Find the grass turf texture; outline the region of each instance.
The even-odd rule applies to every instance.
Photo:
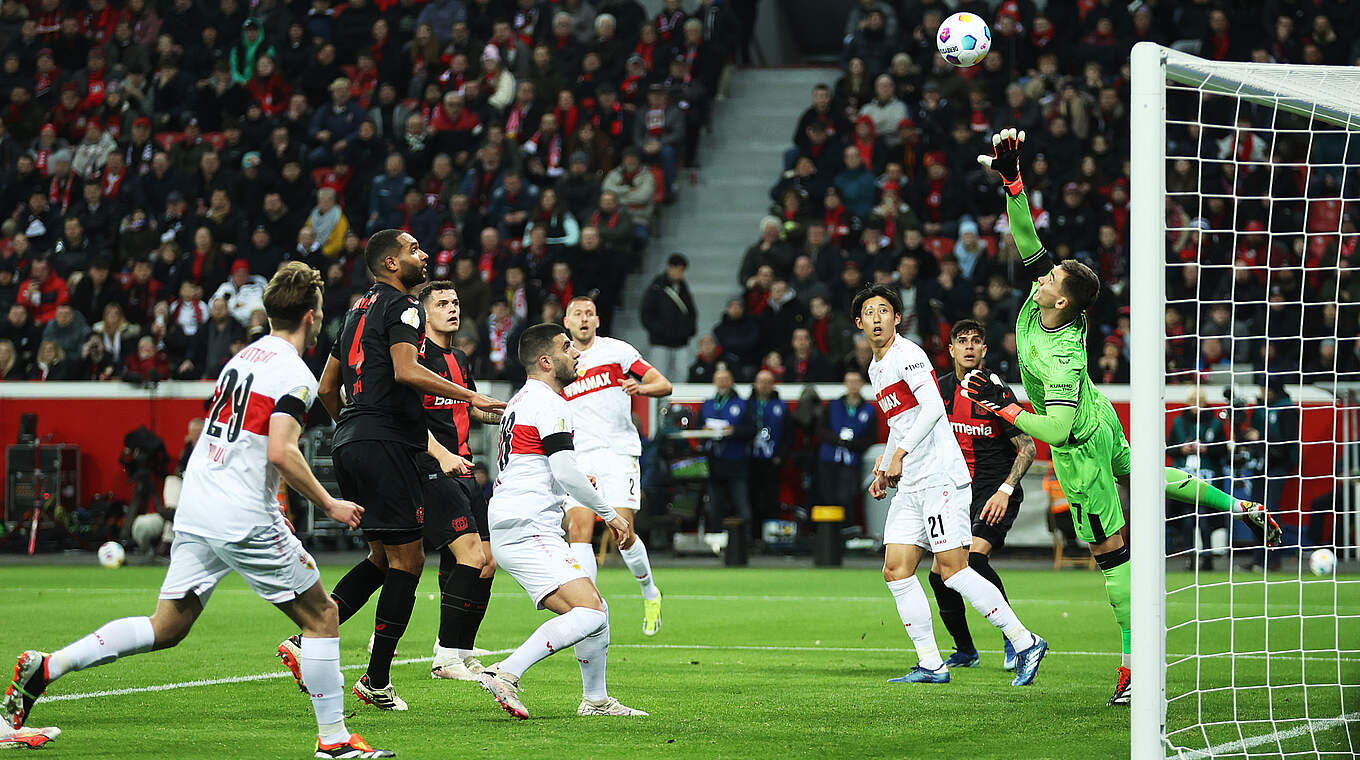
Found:
[[[1017,688],[1000,668],[1000,636],[970,610],[969,620],[984,657],[982,667],[955,671],[950,686],[891,685],[885,679],[906,673],[917,660],[878,573],[872,570],[739,570],[659,568],[658,579],[666,596],[663,631],[650,640],[640,633],[641,601],[628,572],[611,566],[600,573],[613,624],[609,679],[612,695],[653,715],[648,718],[576,718],[580,672],[570,654],[551,657],[527,673],[522,696],[533,718],[512,722],[476,684],[429,679],[427,660],[393,667],[394,682],[412,710],[383,714],[347,696],[348,725],[376,746],[394,748],[402,758],[511,757],[557,756],[588,758],[908,757],[944,751],[960,757],[1102,758],[1128,756],[1128,711],[1105,707],[1118,661],[1118,639],[1098,573],[1007,570],[1003,575],[1020,616],[1053,646],[1033,687]],[[148,757],[309,758],[314,726],[309,703],[286,677],[38,703],[31,724],[60,726],[65,734],[48,753],[67,758]],[[51,697],[282,672],[273,648],[291,630],[288,621],[229,575],[182,646],[69,675],[48,692]],[[108,619],[150,612],[164,568],[0,567],[0,596],[10,611],[0,638],[0,652],[7,658],[25,648],[51,650],[93,630]],[[501,574],[478,644],[495,650],[515,646],[543,619],[510,578]],[[398,659],[428,657],[437,619],[433,569],[428,569]],[[341,631],[346,683],[362,673],[373,603]],[[1323,731],[1285,746],[1340,750],[1360,741],[1360,728]],[[1325,718],[1341,714],[1340,690],[1335,686],[1310,701],[1310,715]],[[1282,649],[1299,649],[1297,617],[1292,625],[1271,625],[1271,644]],[[1301,689],[1275,699],[1275,717],[1303,714]],[[1266,678],[1265,660],[1237,660],[1237,677]],[[1238,650],[1262,634],[1262,624],[1237,626]],[[1298,682],[1298,661],[1292,668],[1271,665],[1277,683]],[[1343,684],[1360,682],[1354,657],[1341,664]],[[1243,714],[1265,703],[1258,689],[1238,703]],[[1237,609],[1259,603],[1260,592],[1236,591]],[[1203,592],[1200,603],[1229,597],[1227,588]],[[323,567],[325,581],[337,581],[345,567]],[[947,654],[949,637],[937,621],[936,636]],[[1214,742],[1240,739],[1235,731],[1211,735]],[[1305,633],[1310,648],[1324,644],[1310,627]],[[1360,696],[1352,687],[1344,702],[1352,710]],[[1291,603],[1281,600],[1281,614],[1298,607],[1297,592]],[[1360,600],[1351,600],[1342,611],[1360,613]],[[1332,609],[1330,591],[1316,606]],[[1280,752],[1274,743],[1253,750]],[[1223,710],[1219,699],[1205,709]]]

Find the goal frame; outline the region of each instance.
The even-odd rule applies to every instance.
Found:
[[[1360,109],[1350,100],[1316,90],[1304,93],[1289,75],[1296,67],[1210,61],[1147,41],[1135,44],[1131,56],[1131,129],[1130,256],[1131,361],[1130,434],[1131,446],[1130,503],[1136,514],[1130,521],[1132,658],[1133,690],[1130,720],[1130,755],[1133,760],[1165,760],[1169,747],[1166,736],[1166,505],[1163,474],[1166,446],[1166,345],[1164,324],[1166,267],[1166,149],[1167,85],[1172,83],[1259,103],[1352,130],[1360,130]],[[1339,67],[1308,66],[1309,73]]]

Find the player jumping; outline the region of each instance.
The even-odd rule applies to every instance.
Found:
[[[576,379],[577,353],[562,326],[546,322],[526,329],[519,340],[518,356],[529,377],[523,388],[511,399],[502,418],[498,461],[500,470],[489,506],[492,551],[496,562],[522,586],[538,609],[549,609],[559,616],[544,623],[507,658],[480,673],[481,684],[510,715],[521,720],[529,716],[518,695],[519,680],[530,666],[571,646],[580,665],[583,691],[577,715],[647,716],[646,712],[624,706],[606,690],[606,663],[610,634],[607,605],[563,538],[564,496],[588,507],[605,520],[621,548],[631,547],[634,538],[630,524],[597,492],[577,462],[573,444],[574,427],[569,406],[562,395],[563,387]]]
[[[902,307],[895,288],[879,284],[862,289],[852,300],[852,313],[874,352],[869,375],[877,404],[888,420],[889,432],[885,450],[876,463],[869,495],[881,500],[889,487],[897,487],[884,528],[885,556],[883,572],[902,621],[917,650],[919,663],[911,672],[891,682],[920,683],[949,683],[951,673],[940,656],[933,633],[929,604],[915,572],[924,551],[933,551],[932,571],[940,574],[946,586],[956,591],[1009,639],[1017,653],[1016,675],[1011,684],[1021,686],[1032,683],[1048,647],[1044,639],[1027,631],[997,587],[968,565],[968,549],[973,541],[969,524],[971,493],[969,471],[945,414],[945,408],[928,357],[919,346],[897,333]]]
[[[587,472],[595,476],[602,497],[633,526],[639,505],[640,481],[638,458],[641,453],[641,441],[632,421],[631,396],[667,397],[673,385],[654,367],[644,360],[633,346],[623,341],[596,335],[600,322],[594,300],[580,295],[569,302],[563,322],[579,354],[578,377],[562,389],[576,422],[576,443]],[[646,547],[639,536],[629,548],[619,547],[622,558],[639,583],[644,604],[643,634],[656,635],[661,625],[661,594],[654,581]],[[578,561],[594,581],[596,574],[596,562],[591,543],[596,513],[570,499],[567,513],[570,545]]]
[[[1115,482],[1126,483],[1130,465],[1128,443],[1112,405],[1091,381],[1087,371],[1087,310],[1095,301],[1101,286],[1097,275],[1083,263],[1070,259],[1055,263],[1037,237],[1020,174],[1019,161],[1025,133],[1009,128],[993,136],[994,155],[977,157],[980,164],[997,172],[1008,189],[1007,216],[1030,289],[1017,321],[1016,333],[1022,382],[1035,412],[1027,412],[1005,394],[997,376],[977,369],[965,376],[965,396],[1051,446],[1055,473],[1069,500],[1077,535],[1088,544],[1105,578],[1106,592],[1121,630],[1123,659],[1110,705],[1130,704],[1130,592],[1129,551],[1120,532],[1125,523]],[[1236,499],[1207,482],[1175,468],[1165,468],[1166,497],[1230,512],[1249,526],[1260,542],[1272,547],[1280,542],[1280,529],[1262,504]]]
[[[948,417],[972,476],[972,543],[968,556],[968,565],[993,584],[1006,597],[1005,587],[989,560],[990,553],[1002,546],[1023,501],[1021,480],[1035,459],[1036,451],[1033,439],[1002,418],[968,401],[962,394],[962,380],[968,372],[981,367],[987,353],[985,326],[971,319],[963,319],[952,326],[948,349],[953,362],[953,372],[939,378],[939,386]],[[941,618],[956,643],[956,652],[945,661],[949,667],[974,667],[980,662],[965,617],[964,602],[959,593],[948,587],[939,573],[933,572],[929,576]],[[1003,639],[1003,670],[1015,668],[1015,653],[1009,639]],[[1014,394],[1003,384],[1003,392],[1014,401]]]
[[[373,749],[344,726],[344,682],[340,667],[337,608],[322,586],[316,564],[281,516],[276,498],[280,477],[339,522],[352,528],[359,525],[365,510],[356,503],[334,499],[316,479],[297,445],[306,411],[317,394],[317,382],[300,354],[315,343],[322,325],[322,281],[318,272],[297,261],[283,265],[269,282],[262,300],[272,332],[235,354],[220,374],[205,426],[185,469],[169,565],[154,615],[113,620],[91,634],[49,655],[31,649],[20,656],[2,705],[5,718],[15,728],[22,727],[36,701],[52,682],[68,673],[113,662],[120,657],[173,647],[186,637],[219,582],[232,571],[238,572],[253,591],[279,608],[302,629],[303,645],[299,668],[308,685],[318,727],[315,758],[394,757],[393,751]]]

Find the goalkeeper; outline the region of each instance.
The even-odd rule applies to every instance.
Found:
[[[993,136],[994,155],[977,157],[980,164],[999,173],[1007,189],[1007,215],[1031,290],[1018,316],[1016,330],[1021,380],[1035,412],[1027,412],[1002,397],[1000,381],[978,369],[964,377],[964,396],[1003,417],[1024,432],[1051,445],[1054,470],[1069,501],[1077,535],[1088,544],[1104,576],[1107,595],[1121,631],[1123,659],[1110,706],[1130,703],[1130,585],[1129,550],[1120,534],[1125,522],[1115,481],[1126,484],[1130,466],[1128,443],[1112,405],[1091,381],[1087,372],[1087,312],[1101,289],[1097,275],[1085,264],[1069,259],[1055,264],[1037,237],[1020,175],[1019,158],[1025,133],[1009,128]],[[1260,543],[1278,545],[1280,530],[1261,504],[1239,500],[1182,470],[1165,468],[1167,497],[1232,513],[1250,527]]]

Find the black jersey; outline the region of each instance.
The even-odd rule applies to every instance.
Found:
[[[391,347],[400,343],[408,343],[419,348],[424,327],[424,312],[415,298],[385,283],[377,283],[345,315],[341,332],[330,353],[341,363],[341,381],[347,400],[341,410],[333,443],[338,446],[355,441],[390,441],[421,450],[427,449],[427,430],[420,391],[395,381]]]
[[[952,371],[941,375],[937,381],[951,426],[973,478],[973,494],[990,496],[1005,481],[1018,454],[1011,439],[1023,432],[1004,419],[975,405],[962,395],[962,387]],[[1013,391],[1002,382],[1002,392],[1007,402],[1018,403]]]
[[[430,431],[438,442],[448,450],[465,458],[471,459],[469,442],[470,405],[466,402],[428,394],[424,394],[423,401],[426,422]],[[472,391],[476,390],[475,382],[471,375],[469,362],[464,352],[456,348],[444,348],[425,338],[422,342],[420,363],[431,371],[456,385],[465,387]]]

